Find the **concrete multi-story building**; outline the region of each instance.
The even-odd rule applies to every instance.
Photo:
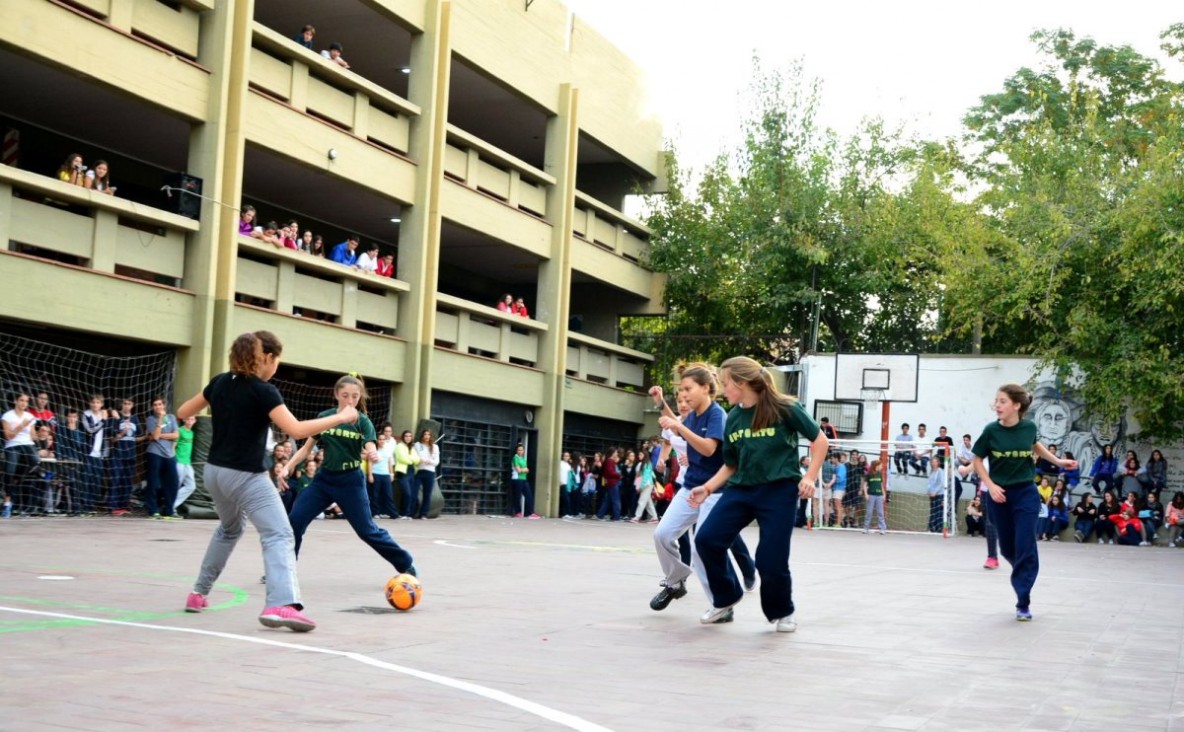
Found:
[[[643,369],[650,356],[616,344],[619,315],[660,313],[662,280],[646,268],[647,229],[622,211],[627,194],[655,189],[662,175],[660,127],[647,115],[639,70],[624,55],[555,0],[22,0],[0,3],[0,124],[7,143],[0,178],[0,330],[37,324],[46,340],[61,334],[151,343],[177,352],[177,396],[189,395],[224,367],[228,345],[239,332],[267,328],[283,338],[285,379],[326,383],[347,370],[364,374],[373,390],[389,390],[390,417],[398,431],[435,418],[447,433],[442,483],[449,511],[502,509],[513,444],[527,443],[542,508],[554,507],[553,477],[559,451],[635,439],[645,418]],[[353,233],[395,255],[395,277],[383,278],[239,234],[239,210],[250,203],[262,221],[296,219],[332,247]],[[66,155],[107,161],[117,193],[108,195],[59,180],[56,171]],[[495,306],[504,292],[525,297],[530,318],[500,312]],[[333,43],[341,44],[349,69],[321,55]],[[311,50],[297,41],[304,25],[316,26]]]

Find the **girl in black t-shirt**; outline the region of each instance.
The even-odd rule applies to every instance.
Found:
[[[189,399],[176,412],[181,421],[210,407],[213,432],[203,483],[214,501],[220,521],[209,544],[199,574],[186,603],[186,612],[200,612],[208,606],[207,596],[223,570],[244,529],[244,518],[252,523],[260,537],[267,580],[265,608],[259,618],[260,623],[269,628],[285,627],[301,633],[315,629],[315,622],[303,615],[296,569],[293,532],[277,490],[264,467],[266,433],[272,421],[287,434],[298,439],[357,419],[357,411],[352,407],[325,418],[298,421],[286,407],[278,390],[268,382],[274,375],[281,359],[282,345],[276,335],[264,330],[237,336],[229,352],[229,371],[214,377],[202,391]]]

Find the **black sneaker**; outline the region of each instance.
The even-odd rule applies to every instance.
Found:
[[[743,582],[744,586],[746,592],[750,592],[756,587],[757,578],[754,574],[753,576],[744,578]]]
[[[660,611],[666,609],[673,600],[684,597],[687,593],[685,586],[685,582],[681,582],[674,586],[663,586],[661,590],[654,596],[650,603],[651,610]]]

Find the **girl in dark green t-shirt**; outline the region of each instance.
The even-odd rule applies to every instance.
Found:
[[[761,610],[778,632],[793,632],[796,628],[789,561],[791,540],[799,498],[812,498],[820,469],[828,454],[828,440],[817,424],[794,398],[779,394],[768,371],[748,357],[734,357],[721,364],[720,375],[725,395],[733,407],[727,417],[723,442],[723,466],[703,485],[686,484],[691,491],[687,501],[698,507],[713,491],[723,491],[709,516],[699,526],[694,541],[713,596],[714,605],[699,619],[703,624],[713,623],[731,617],[730,610],[744,595],[727,555],[728,549],[744,527],[757,520],[761,539],[756,554],[756,567],[761,577]],[[798,445],[801,438],[809,442],[811,458],[804,478],[798,468]]]
[[[376,436],[373,424],[365,413],[365,389],[361,378],[352,374],[340,377],[334,388],[338,409],[325,412],[340,411],[352,406],[358,409],[358,419],[309,438],[281,470],[280,477],[286,480],[288,467],[302,464],[311,453],[314,443],[320,442],[323,452],[321,464],[310,484],[302,488],[290,513],[290,519],[295,538],[295,548],[298,556],[305,530],[314,518],[336,502],[358,537],[385,559],[400,573],[410,572],[414,575],[412,555],[394,541],[386,531],[375,524],[368,495],[366,476],[363,471],[363,461],[375,462],[381,459],[376,447]]]
[[[973,446],[974,468],[991,497],[987,504],[991,522],[997,528],[1000,551],[1012,566],[1011,582],[1017,596],[1016,620],[1031,621],[1030,597],[1039,569],[1036,538],[1036,522],[1042,502],[1033,480],[1035,476],[1034,456],[1045,459],[1064,469],[1074,469],[1078,465],[1075,460],[1060,458],[1037,440],[1037,428],[1034,422],[1024,418],[1032,400],[1031,394],[1018,384],[1006,384],[998,390],[993,406],[998,420],[987,425]]]

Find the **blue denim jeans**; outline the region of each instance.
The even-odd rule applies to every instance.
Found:
[[[412,556],[391,538],[387,531],[377,526],[373,520],[367,492],[365,476],[360,469],[341,471],[321,471],[316,474],[312,483],[300,492],[289,516],[295,540],[295,554],[299,555],[303,536],[308,526],[316,516],[335,502],[344,513],[346,518],[358,537],[401,573],[412,567]]]
[[[398,485],[400,504],[403,515],[409,516],[413,516],[415,503],[415,490],[416,486],[415,473],[410,471],[402,473],[395,473],[396,479]]]
[[[525,480],[516,479],[511,481],[513,503],[511,513],[516,514],[521,513],[526,516],[534,514],[534,505],[533,494],[529,482]]]
[[[603,518],[608,512],[611,505],[612,521],[620,520],[621,516],[621,504],[620,499],[619,484],[613,484],[605,488],[605,493],[601,505],[596,514],[597,518]]]
[[[727,556],[727,552],[742,529],[755,519],[758,523],[760,535],[755,558],[756,568],[761,578],[760,595],[762,609],[766,618],[773,621],[793,614],[792,579],[789,566],[790,550],[798,499],[798,479],[751,486],[729,486],[722,494],[707,519],[698,527],[694,541],[701,562],[706,572],[716,607],[726,607],[734,604],[742,598],[744,591]]]
[[[992,499],[988,503],[988,513],[998,535],[999,547],[1004,558],[1012,565],[1011,582],[1017,597],[1016,608],[1028,608],[1031,601],[1031,591],[1039,573],[1039,562],[1037,550],[1036,526],[1041,500],[1034,483],[1004,486],[1007,501],[999,504]]]
[[[135,470],[136,448],[134,440],[119,440],[114,443],[109,460],[112,473],[109,501],[109,509],[129,509]]]
[[[412,515],[412,517],[427,518],[430,509],[433,489],[434,489],[436,478],[436,473],[431,470],[418,470],[416,473],[416,480],[419,490],[419,501],[418,506],[414,506],[412,510],[408,515]]]
[[[173,515],[178,483],[178,477],[175,457],[167,457],[147,452],[146,458],[147,470],[147,484],[145,496],[145,507],[150,516],[158,513],[168,516]]]
[[[392,476],[388,474],[380,474],[374,473],[372,477],[373,494],[376,499],[371,508],[378,514],[390,516],[397,519],[400,515],[395,505],[393,495]]]

